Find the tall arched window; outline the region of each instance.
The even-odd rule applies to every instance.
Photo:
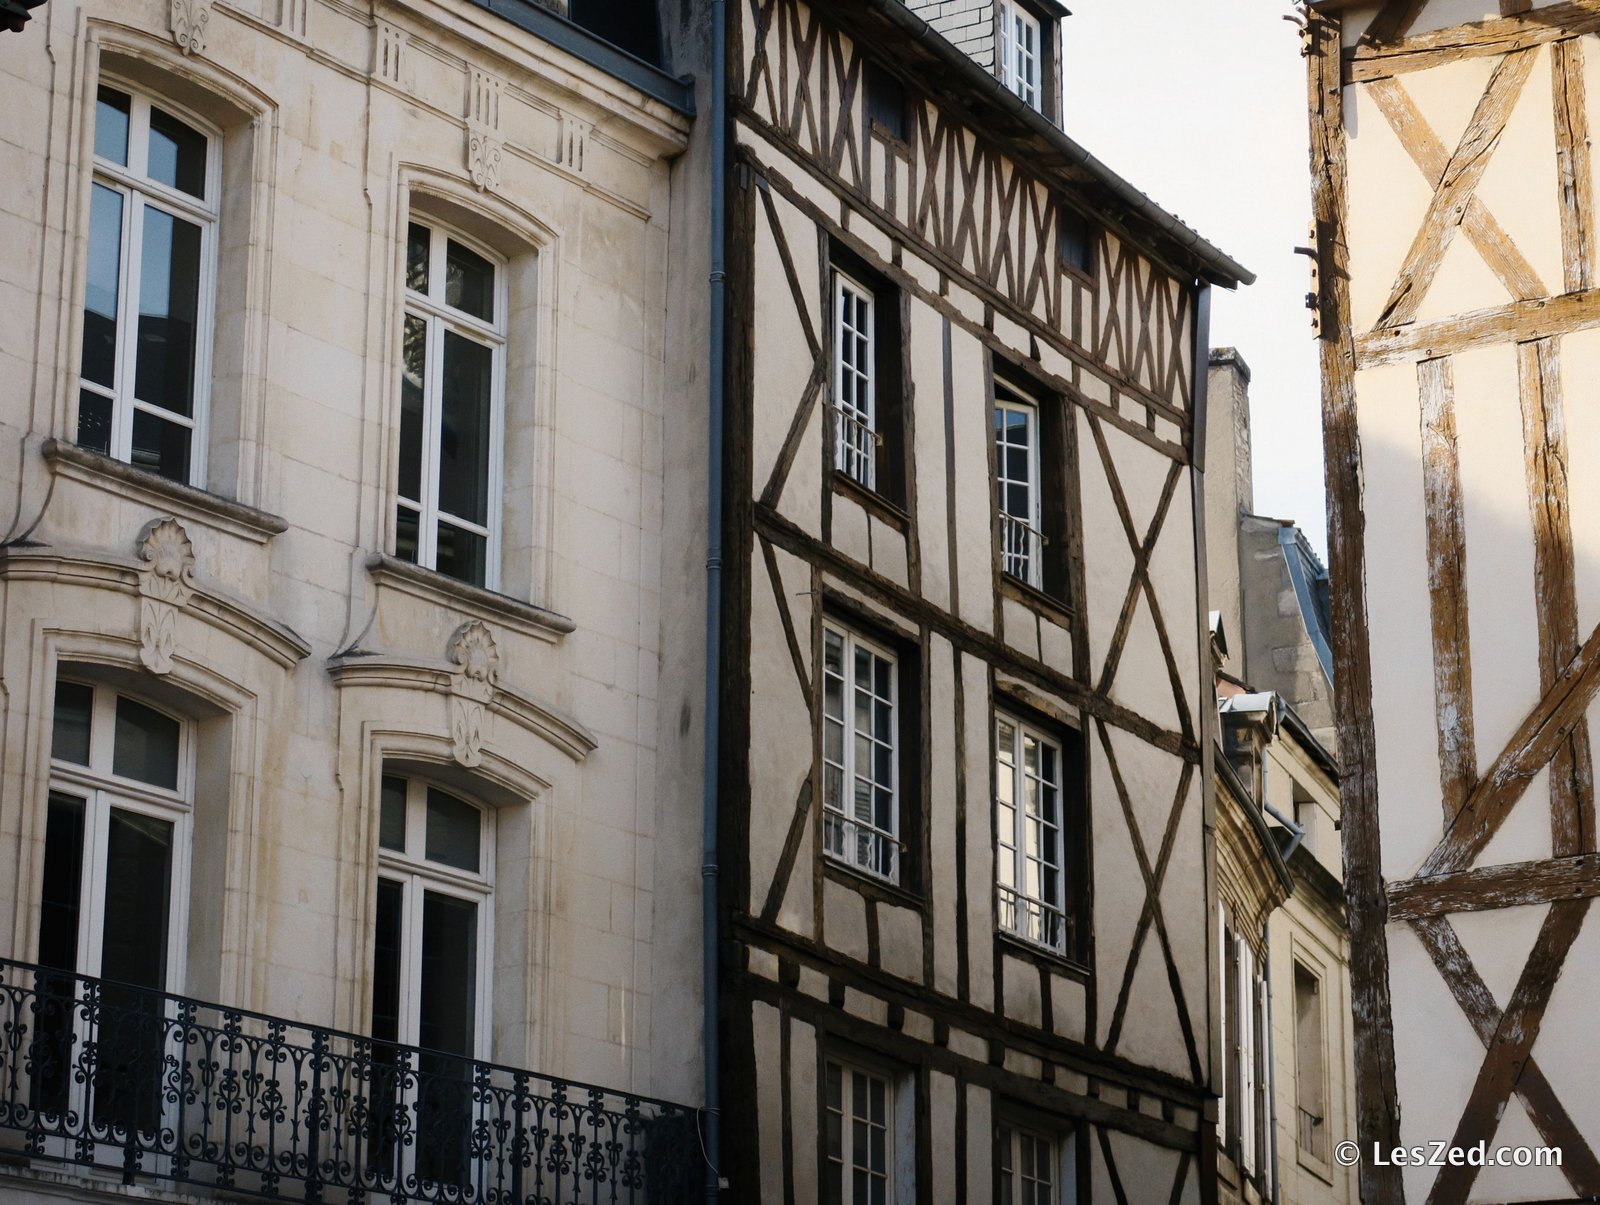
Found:
[[[97,1053],[89,1083],[74,1080],[69,1060],[60,1060],[35,1086],[45,1108],[88,1111],[97,1122],[151,1127],[161,1115],[160,1077],[164,1048],[164,995],[182,984],[194,791],[193,726],[159,709],[104,685],[62,680],[57,683],[37,958],[41,965],[64,972],[54,988],[67,1000],[80,996],[76,975],[103,978],[94,1036]],[[86,1036],[75,1032],[91,1022],[66,1005],[41,1016],[41,1036],[65,1053]]]
[[[413,220],[408,224],[395,551],[397,556],[475,585],[499,589],[501,479],[505,388],[506,274],[499,258],[433,221]]]
[[[103,84],[96,107],[88,263],[85,289],[77,443],[184,484],[203,486],[215,272],[219,178],[218,137],[164,103],[129,90]]]

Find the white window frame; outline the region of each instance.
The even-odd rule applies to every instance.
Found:
[[[1002,83],[1033,109],[1043,112],[1043,52],[1044,22],[1013,0],[999,0],[997,7],[1000,30],[1000,58]]]
[[[1065,750],[1061,741],[1012,714],[997,710],[994,715],[995,757],[995,811],[997,860],[996,893],[997,922],[1004,933],[1064,956],[1070,954],[1068,938],[1069,918],[1066,906]],[[1055,788],[1055,818],[1042,815],[1036,818],[1041,826],[1054,828],[1056,839],[1056,890],[1054,899],[1030,890],[1028,872],[1031,862],[1046,868],[1050,863],[1031,855],[1027,838],[1031,820],[1023,803],[1028,779]],[[1053,784],[1029,773],[1025,761],[1025,749],[1030,740],[1055,751],[1056,779]],[[1001,781],[1009,774],[1012,804],[1003,804],[1000,795]],[[1001,807],[1008,807],[1012,814],[1011,833],[1002,831]],[[1005,885],[999,871],[1009,861],[1012,886]],[[1011,728],[1010,749],[1003,748],[1003,727]],[[1049,941],[1049,918],[1055,917],[1056,941]],[[1009,909],[1014,923],[1007,925],[1004,918]]]
[[[429,892],[474,903],[478,910],[472,1059],[487,1060],[491,1052],[494,876],[495,850],[495,812],[449,788],[413,774],[390,772],[383,776],[406,781],[405,851],[398,851],[379,845],[376,879],[397,883],[402,887],[401,954],[399,972],[398,1045],[418,1046],[421,1003],[419,985],[424,897]],[[438,790],[475,809],[479,815],[479,872],[475,874],[426,858],[426,806],[428,789]]]
[[[389,514],[398,539],[398,509],[406,509],[418,515],[417,565],[437,572],[438,525],[442,518],[452,526],[486,538],[484,589],[500,590],[503,516],[501,503],[504,473],[507,331],[510,299],[508,263],[502,254],[423,212],[409,212],[401,226],[402,266],[412,224],[426,228],[430,234],[427,294],[411,289],[402,276],[404,304],[401,322],[402,341],[406,317],[415,317],[426,323],[421,458],[420,499],[406,499],[399,491],[399,423],[395,440],[395,505]],[[489,457],[485,525],[442,511],[439,502],[440,450],[444,337],[447,330],[491,349],[491,374]],[[445,304],[448,242],[453,241],[486,259],[494,268],[494,322],[489,322]],[[403,389],[403,364],[396,385]]]
[[[165,992],[178,993],[184,981],[187,944],[195,772],[195,745],[192,722],[141,697],[87,680],[64,677],[64,681],[91,688],[90,761],[87,766],[52,756],[49,793],[70,796],[84,803],[84,844],[82,853],[76,974],[98,977],[103,963],[104,887],[110,814],[113,808],[169,822],[173,825],[172,870]],[[121,696],[177,721],[179,734],[177,787],[170,790],[113,773],[116,703]]]
[[[1076,1138],[1071,1132],[1055,1133],[1002,1116],[996,1132],[997,1157],[996,1176],[998,1197],[995,1205],[1039,1205],[1040,1199],[1036,1190],[1030,1196],[1020,1182],[1021,1143],[1024,1138],[1045,1148],[1043,1164],[1052,1179],[1047,1181],[1032,1180],[1035,1190],[1041,1186],[1045,1189],[1044,1202],[1048,1205],[1075,1205],[1077,1198]],[[1005,1169],[1013,1176],[1009,1197],[1001,1190],[1000,1179]]]
[[[107,455],[131,464],[134,411],[146,411],[165,421],[190,428],[189,474],[185,484],[204,489],[206,484],[217,260],[217,233],[221,188],[221,133],[212,125],[181,106],[110,76],[103,76],[96,85],[124,93],[130,98],[127,167],[94,155],[89,204],[95,184],[106,186],[123,197],[117,296],[117,334],[112,388],[81,378],[81,359],[75,370],[79,392],[92,392],[111,401],[112,417]],[[141,282],[144,216],[149,207],[200,226],[201,257],[196,317],[193,414],[187,417],[135,398],[139,287]],[[151,107],[158,108],[206,139],[205,197],[199,199],[147,176]],[[73,434],[76,443],[79,405],[74,401]],[[80,313],[87,301],[80,299]]]
[[[994,403],[997,420],[1001,415],[1020,414],[1027,418],[1027,479],[1020,483],[1026,487],[1028,496],[1027,512],[1019,515],[1007,508],[1008,487],[1019,483],[1007,476],[1003,450],[1017,446],[1004,439],[1009,427],[998,421],[995,428],[997,509],[1001,544],[1001,561],[1003,572],[1035,589],[1042,589],[1044,553],[1047,536],[1042,530],[1041,409],[1038,401],[1021,390],[996,382]]]
[[[877,490],[877,450],[882,438],[877,423],[876,402],[877,383],[876,360],[878,351],[875,338],[877,293],[836,267],[833,271],[833,386],[834,468],[868,489]],[[866,313],[865,330],[847,320],[847,310],[854,314],[864,302]],[[855,398],[865,397],[865,407],[846,397],[846,384],[855,384]]]
[[[899,659],[894,653],[845,626],[829,620],[824,625],[823,692],[823,757],[825,781],[823,787],[824,848],[830,857],[868,875],[894,883],[900,882],[901,862],[901,700]],[[875,733],[858,734],[855,728],[854,694],[863,687],[878,699],[871,682],[860,684],[856,677],[856,651],[860,650],[889,665],[891,724],[888,742],[891,754],[891,825],[886,829],[829,803],[826,776],[828,768],[840,771],[843,795],[840,804],[854,797],[854,787],[860,769],[857,764],[857,742],[860,735],[877,744],[884,744]],[[826,667],[826,648],[829,635],[842,641],[842,716],[830,716],[827,711],[827,681],[832,676]],[[842,762],[827,757],[826,730],[830,722],[842,728]],[[875,788],[883,786],[872,779],[870,765],[865,775]],[[838,835],[837,850],[829,828]],[[886,858],[888,870],[879,869]]]
[[[898,1120],[895,1077],[883,1071],[830,1057],[825,1060],[823,1091],[824,1116],[836,1113],[840,1118],[840,1159],[836,1162],[827,1150],[824,1137],[824,1186],[831,1179],[837,1165],[841,1183],[840,1201],[845,1205],[871,1205],[872,1195],[870,1189],[865,1199],[858,1201],[854,1191],[854,1171],[863,1170],[884,1183],[883,1201],[897,1203],[897,1138]],[[856,1163],[860,1153],[856,1150],[855,1131],[857,1121],[864,1121],[869,1127],[876,1126],[869,1116],[858,1115],[857,1076],[883,1089],[883,1121],[881,1126],[884,1136],[884,1159],[882,1169]],[[839,1107],[835,1108],[827,1083],[827,1072],[830,1068],[839,1070],[841,1087]]]

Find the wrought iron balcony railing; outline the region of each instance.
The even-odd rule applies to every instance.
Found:
[[[1044,555],[1043,551],[1049,540],[1040,530],[1018,517],[1002,510],[997,512],[1001,539],[1002,570],[1008,575],[1019,580],[1036,589],[1042,587]]]
[[[8,960],[0,960],[0,1146],[38,1160],[119,1171],[125,1184],[153,1180],[271,1199],[313,1202],[448,1202],[466,1205],[650,1205],[694,1199],[703,1177],[695,1111],[687,1107],[433,1051],[425,1050]]]

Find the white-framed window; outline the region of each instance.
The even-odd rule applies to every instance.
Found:
[[[1039,404],[1022,392],[996,382],[994,414],[997,498],[1002,571],[1036,589],[1043,589],[1046,536],[1043,530],[1040,444],[1041,438]]]
[[[1014,1124],[1007,1119],[996,1128],[996,1152],[997,1205],[1072,1205],[1076,1200],[1075,1147],[1069,1135],[1052,1135],[1031,1127]]]
[[[401,558],[477,586],[500,588],[500,503],[503,468],[506,331],[508,300],[506,264],[491,251],[426,218],[413,218],[407,226],[399,449],[395,525],[395,554]]]
[[[837,268],[833,271],[834,349],[833,417],[835,430],[834,467],[867,488],[877,489],[877,450],[880,439],[876,402],[875,339],[874,335],[876,298],[873,291]]]
[[[886,1075],[829,1059],[825,1065],[825,1200],[843,1205],[888,1205],[897,1200],[895,1179],[896,1137],[894,1085]]]
[[[1060,744],[1031,725],[1002,713],[995,716],[995,795],[997,855],[997,919],[1002,930],[1060,953],[1068,953],[1070,936],[1065,901],[1063,751]]]
[[[32,1087],[40,1107],[48,1111],[74,1110],[100,1123],[149,1129],[163,1118],[162,1071],[167,1051],[165,994],[181,989],[184,974],[195,775],[193,726],[157,707],[106,686],[62,679],[56,685],[37,962],[64,974],[41,978],[38,1032],[46,1047],[69,1056],[38,1074]],[[83,996],[75,975],[103,978],[99,1015],[94,1023],[94,1072],[85,1079],[74,1075],[72,1047],[84,1043],[86,1019],[66,1002]],[[59,1009],[45,1003],[54,994],[62,1000]]]
[[[1224,1078],[1218,1125],[1225,1151],[1235,1160],[1243,1175],[1268,1177],[1267,1157],[1269,1152],[1267,1128],[1270,1112],[1268,1067],[1271,1055],[1269,1013],[1264,973],[1248,940],[1234,929],[1232,914],[1225,904],[1218,907],[1222,967]]]
[[[1000,28],[1000,62],[1002,83],[1032,108],[1043,111],[1042,67],[1043,55],[1042,50],[1043,28],[1040,20],[1013,0],[999,0],[998,17]]]
[[[167,103],[118,85],[103,84],[97,95],[76,439],[79,444],[181,483],[204,487],[216,266],[216,231],[220,185],[220,137]]]
[[[900,866],[898,663],[892,653],[852,631],[830,622],[824,626],[823,789],[824,846],[829,855],[876,876],[898,883]]]
[[[419,1118],[427,1118],[427,1141],[408,1145],[378,1142],[377,1161],[409,1160],[406,1170],[429,1182],[465,1183],[470,1175],[473,1061],[488,1055],[494,840],[493,814],[423,779],[384,774],[381,785],[372,985],[371,1036],[379,1043],[423,1048],[415,1065],[415,1087],[411,1097]]]

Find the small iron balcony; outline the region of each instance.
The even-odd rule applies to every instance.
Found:
[[[0,960],[0,1144],[34,1159],[120,1172],[123,1182],[166,1181],[183,1190],[309,1202],[442,1202],[502,1205],[650,1205],[693,1199],[704,1177],[693,1108],[429,1050],[411,1047],[10,960]]]

